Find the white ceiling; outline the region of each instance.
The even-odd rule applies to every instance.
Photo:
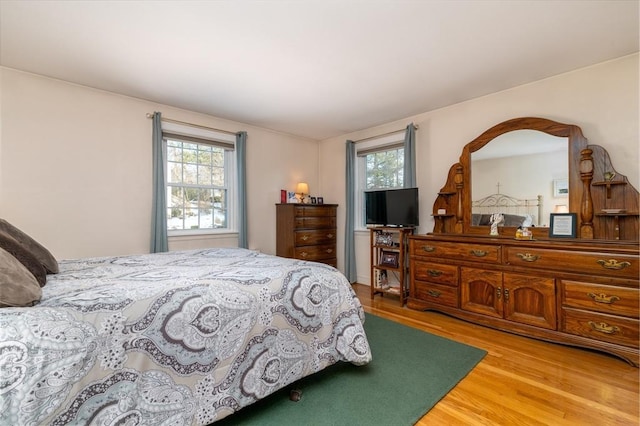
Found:
[[[309,138],[322,139],[368,128],[639,51],[639,13],[637,0],[618,1],[574,0],[566,1],[410,0],[172,1],[0,1],[0,65]]]

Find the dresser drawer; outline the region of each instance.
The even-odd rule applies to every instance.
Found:
[[[639,300],[640,294],[638,289],[601,285],[572,281],[562,281],[562,299],[565,306],[576,308],[629,317],[638,319],[640,304]]]
[[[556,270],[603,276],[638,279],[640,264],[637,256],[602,253],[578,252],[562,250],[549,250],[526,247],[506,247],[505,252],[506,263],[510,265],[549,270]]]
[[[410,242],[411,255],[421,257],[425,256],[429,257],[446,258],[450,258],[458,260],[479,261],[485,263],[500,263],[500,251],[501,249],[499,245],[478,244],[464,244],[412,239]]]
[[[313,261],[323,259],[327,259],[331,258],[336,257],[336,253],[335,244],[327,244],[323,245],[310,246],[298,247],[294,248],[294,258]]]
[[[309,206],[295,206],[295,213],[294,213],[296,217],[315,217],[332,216],[336,216],[336,207],[331,207]]]
[[[330,229],[308,230],[299,230],[295,231],[295,246],[304,246],[322,244],[326,244],[335,243],[336,239],[336,231],[335,227]]]
[[[430,283],[429,282],[415,281],[415,297],[421,300],[453,307],[458,307],[458,292],[456,287],[449,286]]]
[[[640,329],[638,320],[574,309],[567,308],[563,308],[563,318],[562,331],[572,334],[621,345],[638,348],[638,337]]]
[[[336,217],[324,216],[311,217],[301,216],[294,219],[294,225],[296,229],[302,229],[313,228],[317,229],[326,228],[336,228]]]
[[[458,286],[458,266],[419,261],[415,261],[413,264],[413,268],[412,272],[416,280],[425,281],[452,286]]]

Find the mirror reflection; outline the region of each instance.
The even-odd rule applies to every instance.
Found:
[[[516,130],[500,135],[478,150],[471,153],[471,172],[472,226],[481,226],[488,225],[489,216],[494,213],[502,213],[505,219],[499,226],[528,226],[545,227],[549,225],[550,213],[568,211],[568,137],[558,137],[534,130]]]

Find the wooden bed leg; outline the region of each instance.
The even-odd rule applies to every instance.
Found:
[[[301,400],[302,396],[302,391],[303,390],[295,388],[297,389],[291,389],[289,399],[294,402],[297,402]]]

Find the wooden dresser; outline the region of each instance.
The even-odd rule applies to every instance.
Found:
[[[409,237],[410,267],[410,291],[407,306],[416,309],[430,309],[505,331],[554,342],[601,350],[619,356],[637,367],[639,362],[639,275],[640,267],[638,242],[593,240],[588,241],[570,240],[518,241],[514,239],[450,234],[431,234]]]
[[[277,213],[276,230],[276,254],[279,256],[321,262],[335,267],[337,263],[336,252],[336,219],[337,205],[333,204],[276,204]]]

